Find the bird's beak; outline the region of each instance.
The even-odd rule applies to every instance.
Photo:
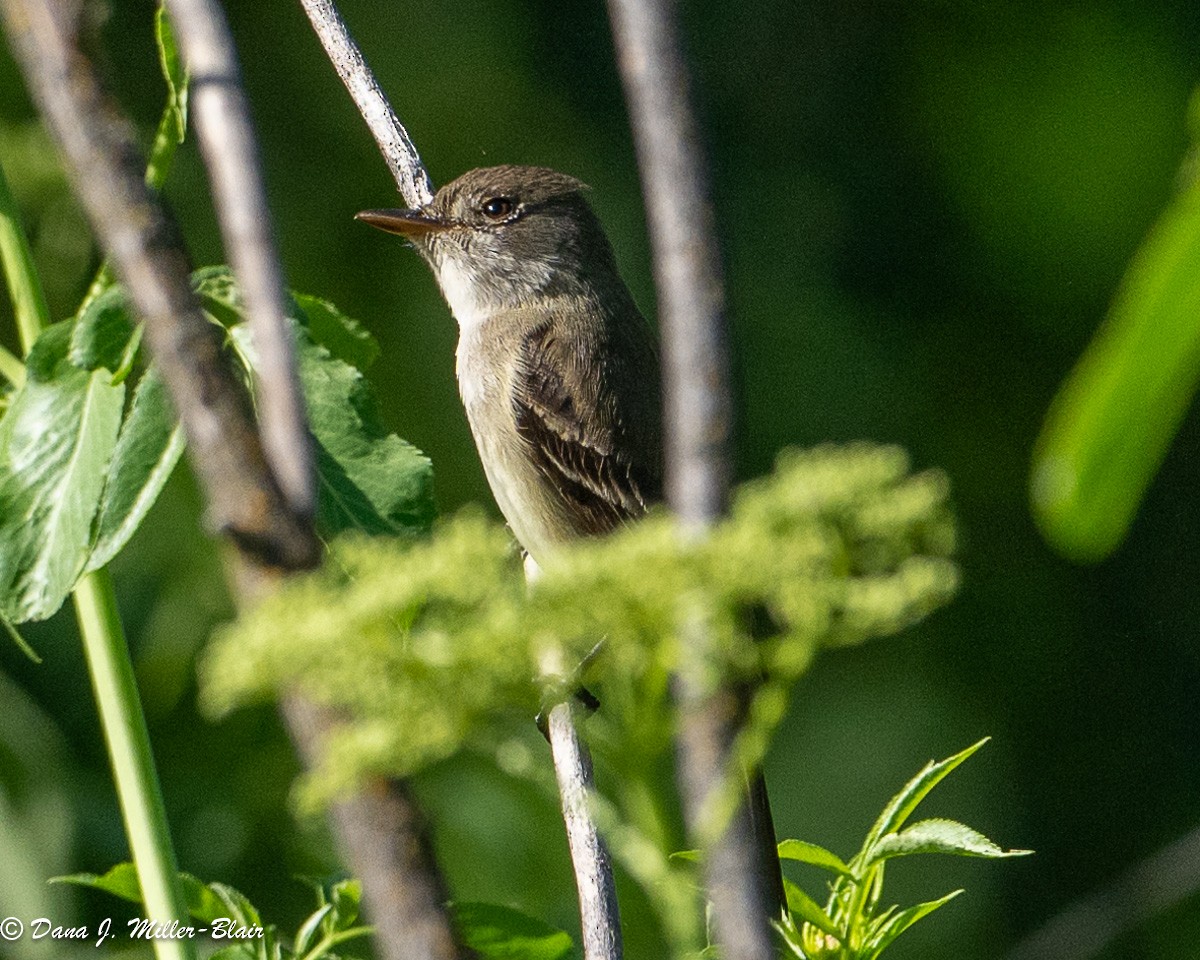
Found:
[[[396,234],[410,238],[416,238],[445,229],[449,226],[446,222],[419,209],[377,209],[359,212],[355,215],[355,219],[389,233]]]

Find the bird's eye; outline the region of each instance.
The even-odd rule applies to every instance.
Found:
[[[483,214],[490,219],[497,220],[503,219],[511,214],[514,209],[514,202],[509,197],[493,197],[485,200],[481,207]]]

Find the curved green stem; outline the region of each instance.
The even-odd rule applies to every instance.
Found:
[[[102,569],[80,579],[72,595],[131,850],[148,919],[170,925],[173,920],[186,923],[188,912],[175,865],[175,858],[141,704],[108,570]],[[12,195],[0,168],[0,261],[11,293],[23,352],[27,353],[50,319],[47,306]],[[191,940],[163,939],[153,941],[157,960],[195,960],[196,952]]]

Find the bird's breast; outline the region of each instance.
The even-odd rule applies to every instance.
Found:
[[[489,319],[471,328],[461,327],[456,362],[459,390],[484,471],[496,502],[516,538],[529,554],[540,560],[563,537],[557,526],[553,494],[529,457],[525,442],[517,431],[511,399],[511,374],[515,367],[519,340],[510,343],[501,324]]]

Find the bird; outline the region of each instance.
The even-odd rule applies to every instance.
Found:
[[[606,233],[584,196],[584,185],[574,177],[542,167],[509,165],[471,170],[440,189],[429,204],[417,210],[366,210],[356,217],[370,225],[408,238],[431,267],[460,329],[455,363],[459,390],[489,486],[515,538],[540,567],[552,562],[555,549],[584,537],[603,535],[638,518],[662,498],[661,410],[658,360],[652,331],[620,276]]]
[[[608,534],[642,517],[663,495],[662,412],[658,356],[652,331],[621,276],[606,232],[587,200],[585,185],[577,178],[545,167],[504,165],[470,170],[439,189],[430,202],[416,209],[375,209],[356,214],[359,221],[409,240],[431,268],[460,329],[455,366],[460,394],[492,494],[516,539],[538,568],[553,564],[555,551],[580,539]],[[761,883],[773,916],[786,904],[765,782],[757,771],[748,780],[750,817],[761,857]]]

